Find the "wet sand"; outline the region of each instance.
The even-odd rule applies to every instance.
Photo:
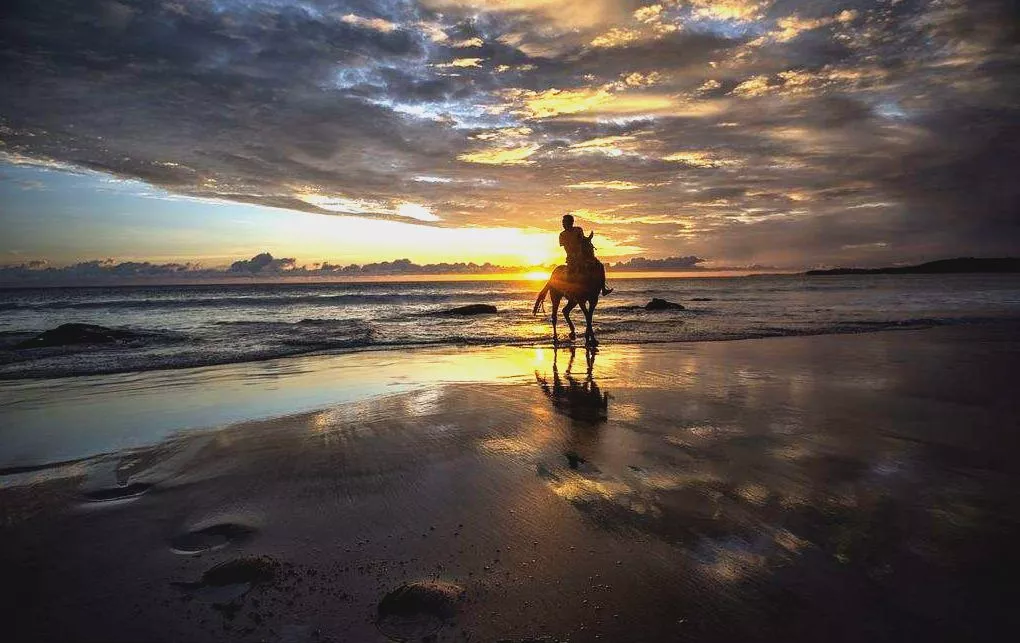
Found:
[[[0,477],[0,567],[3,571],[4,640],[81,641],[502,641],[817,641],[998,640],[1015,625],[1016,538],[1020,535],[1020,401],[1014,385],[1020,342],[1016,326],[992,325],[866,334],[633,347],[604,347],[588,376],[585,352],[541,350],[517,348],[406,356],[371,354],[285,362],[270,379],[238,385],[239,370],[200,369],[175,373],[179,387],[160,385],[159,375],[68,383],[63,397],[54,392],[49,440],[73,434],[76,413],[86,425],[107,416],[115,431],[98,442],[75,441],[80,452],[44,449],[7,421],[45,428],[45,385],[38,384],[32,409],[5,402],[4,476]],[[191,400],[182,390],[212,401],[175,430],[147,431],[130,400]],[[203,428],[223,417],[219,410],[247,404],[254,415],[291,408],[301,413]],[[73,461],[47,468],[45,459]]]

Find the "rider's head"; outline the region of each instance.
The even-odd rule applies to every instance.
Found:
[[[574,219],[572,215],[568,214],[562,217],[562,224],[564,229],[570,229],[574,223]]]

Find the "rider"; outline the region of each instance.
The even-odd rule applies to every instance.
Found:
[[[562,217],[563,230],[559,236],[559,245],[565,248],[568,273],[573,280],[584,270],[591,266],[595,268],[601,279],[601,289],[602,295],[608,295],[613,289],[606,287],[605,266],[595,258],[594,247],[591,241],[593,234],[585,236],[581,227],[574,225],[573,215],[567,214]]]

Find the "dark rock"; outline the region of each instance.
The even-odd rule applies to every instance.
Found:
[[[653,311],[672,310],[685,310],[685,307],[680,304],[657,298],[653,298],[649,303],[645,305],[645,310]]]
[[[42,333],[15,346],[18,349],[72,345],[77,344],[105,344],[135,338],[136,334],[125,330],[113,329],[91,324],[67,323]]]
[[[704,297],[698,297],[696,298],[692,298],[691,301],[700,302],[704,302],[713,301],[713,299],[712,298]]]
[[[448,315],[467,315],[490,314],[494,314],[498,312],[496,306],[485,304],[473,304],[446,310],[439,314]]]

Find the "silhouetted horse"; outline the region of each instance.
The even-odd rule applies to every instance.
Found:
[[[609,394],[602,391],[593,378],[595,351],[588,347],[585,353],[587,366],[586,379],[580,383],[571,373],[575,357],[575,348],[571,345],[569,362],[565,374],[565,378],[561,378],[557,361],[559,351],[554,352],[552,371],[553,378],[551,383],[536,370],[535,374],[537,382],[556,410],[563,413],[572,419],[589,424],[598,424],[607,420]]]
[[[537,314],[548,292],[552,303],[552,318],[554,344],[558,342],[557,327],[557,316],[561,299],[566,297],[567,303],[563,309],[563,315],[570,329],[569,340],[576,339],[576,329],[569,315],[570,311],[576,306],[580,306],[586,320],[585,340],[586,346],[596,347],[598,343],[595,337],[592,325],[593,315],[605,282],[604,275],[593,261],[584,273],[575,277],[568,272],[567,266],[559,266],[553,272],[549,280],[539,293],[532,311]]]

